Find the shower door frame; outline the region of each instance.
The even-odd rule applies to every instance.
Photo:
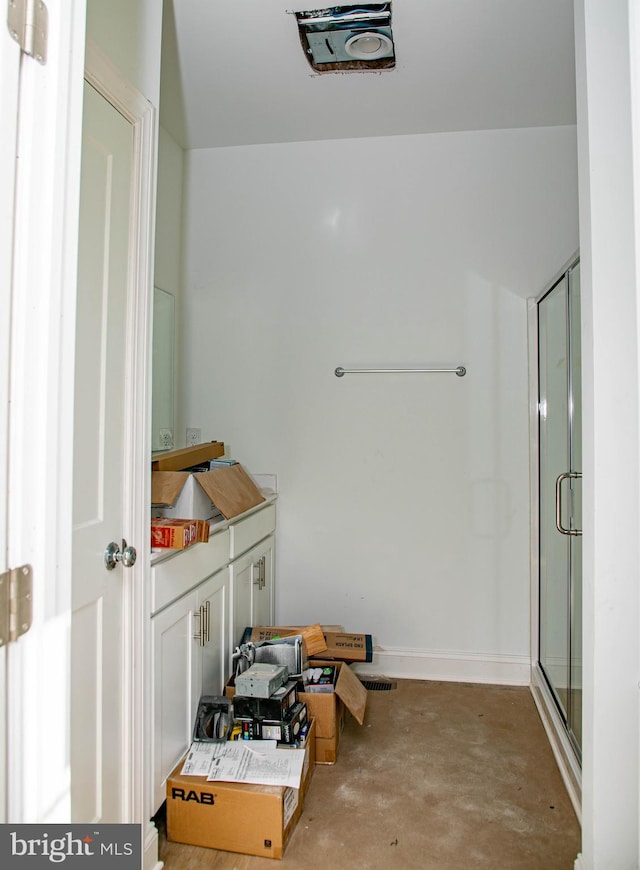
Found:
[[[538,407],[539,387],[539,365],[538,304],[580,259],[579,250],[572,255],[538,296],[528,300],[529,397],[530,439],[530,521],[531,537],[530,543],[531,563],[530,585],[531,619],[530,628],[531,650],[531,691],[557,763],[577,816],[581,821],[582,777],[581,768],[552,691],[539,663],[540,655],[539,627],[540,611],[540,562],[539,557],[540,535],[540,494],[539,471],[540,456]]]

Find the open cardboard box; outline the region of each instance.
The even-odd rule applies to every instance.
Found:
[[[334,692],[329,694],[298,692],[298,700],[306,703],[309,717],[314,719],[316,728],[315,733],[315,764],[331,764],[336,763],[340,738],[344,725],[346,709],[350,712],[361,726],[364,722],[367,700],[367,691],[347,663],[333,661],[324,663],[334,665],[339,669]],[[233,699],[236,693],[232,678],[227,684],[224,694]],[[314,665],[322,666],[323,661],[314,659]]]
[[[197,519],[207,520],[221,513],[225,519],[230,519],[265,501],[254,482],[240,464],[201,472],[162,470],[152,471],[152,505],[156,514],[166,518]]]
[[[309,648],[309,657],[314,660],[319,659],[327,660],[332,659],[350,662],[373,662],[373,647],[372,634],[349,633],[342,631],[333,631],[323,627],[324,645],[316,651]],[[284,627],[260,626],[245,630],[244,642],[251,641],[255,643],[262,641],[303,632],[305,629],[301,627]]]
[[[210,782],[200,776],[184,776],[180,773],[184,760],[179,763],[167,779],[166,823],[168,840],[232,852],[280,859],[301,815],[315,764],[315,724],[312,720],[305,747],[305,756],[300,789],[222,782]]]
[[[298,699],[306,703],[309,717],[313,717],[316,722],[316,764],[334,764],[337,759],[340,739],[344,725],[346,709],[350,712],[361,726],[364,722],[367,700],[367,690],[346,662],[324,661],[313,659],[314,666],[321,666],[325,664],[335,665],[338,670],[334,694],[299,692]]]

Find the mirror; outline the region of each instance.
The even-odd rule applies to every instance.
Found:
[[[175,334],[175,297],[170,293],[155,286],[154,291],[153,322],[152,379],[152,451],[168,450],[174,448],[174,356]]]

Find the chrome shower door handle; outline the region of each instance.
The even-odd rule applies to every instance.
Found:
[[[559,475],[556,481],[556,529],[562,534],[572,536],[582,536],[582,530],[574,529],[566,529],[562,524],[562,503],[561,494],[562,482],[566,479],[582,479],[582,474],[577,472],[566,472]]]

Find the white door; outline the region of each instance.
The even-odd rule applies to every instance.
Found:
[[[133,127],[92,85],[85,83],[79,236],[74,445],[71,672],[71,784],[72,820],[114,822],[124,820],[125,701],[123,679],[126,666],[125,632],[123,626],[124,585],[132,581],[134,573],[120,562],[108,571],[104,560],[105,546],[114,541],[122,552],[126,518],[123,477],[128,417],[125,361],[128,338],[128,293],[132,292],[129,276],[130,218],[132,203]]]
[[[0,313],[0,370],[0,495],[0,575],[8,569],[7,556],[7,499],[3,496],[7,492],[8,478],[8,431],[10,322],[13,250],[14,194],[15,184],[18,90],[20,50],[9,34],[8,29],[4,27],[0,36],[0,115],[3,119],[3,132],[0,138]],[[4,646],[0,650],[0,783],[0,823],[4,823],[7,817],[6,772],[5,760],[7,739],[6,728],[5,701],[7,689],[7,652]]]

